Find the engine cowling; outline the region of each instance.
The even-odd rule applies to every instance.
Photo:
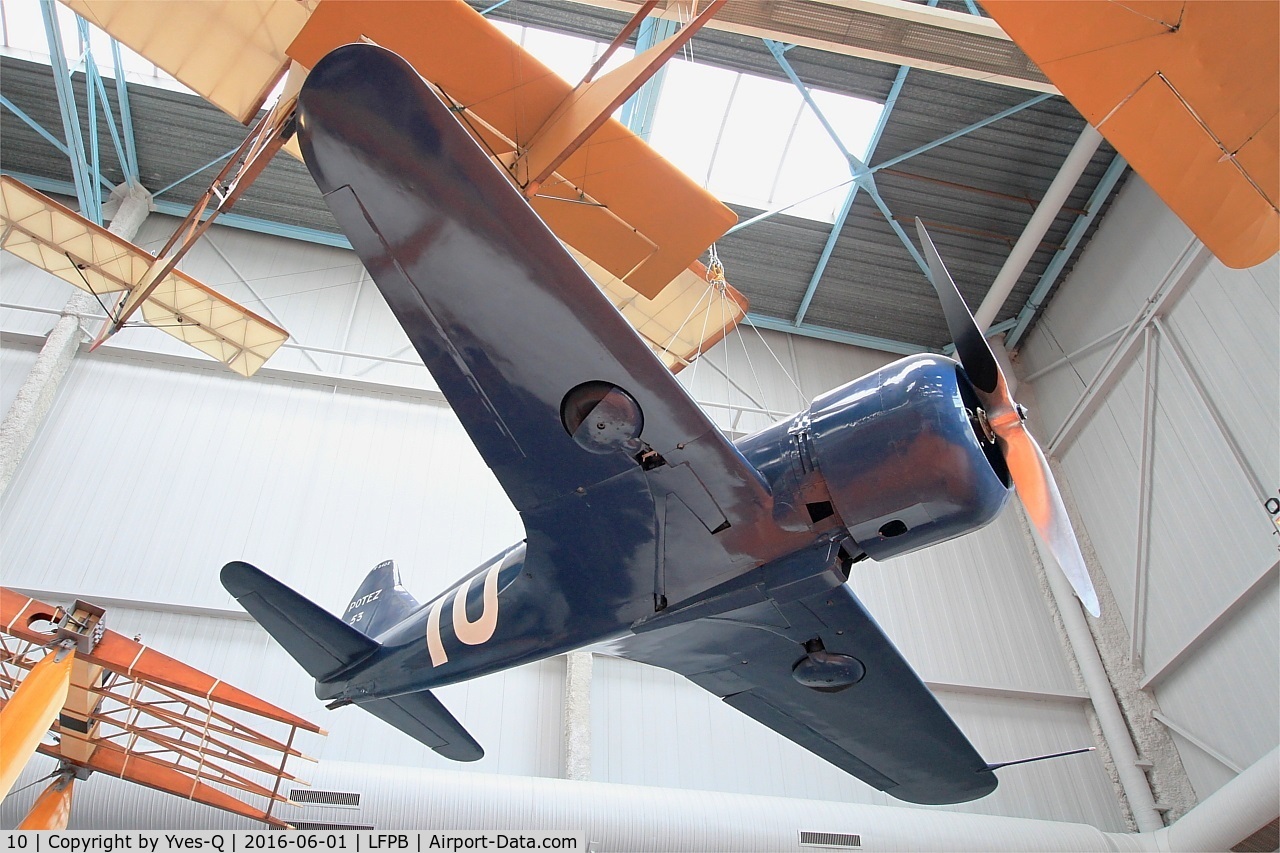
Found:
[[[1008,473],[998,449],[987,437],[977,417],[978,404],[960,365],[948,358],[932,354],[907,357],[815,399],[809,409],[807,430],[817,473],[823,478],[835,509],[857,544],[871,558],[881,560],[920,549],[980,528],[994,519],[1009,498]]]

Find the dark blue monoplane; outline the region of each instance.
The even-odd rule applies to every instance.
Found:
[[[233,561],[221,572],[224,585],[312,676],[331,707],[356,704],[452,759],[476,760],[483,750],[429,690],[603,641],[618,655],[678,672],[736,708],[880,790],[916,803],[952,803],[981,797],[997,787],[994,774],[845,584],[854,563],[900,555],[978,529],[998,515],[1014,482],[1034,522],[1091,613],[1098,605],[1051,475],[986,343],[922,228],[921,238],[962,364],[934,354],[905,358],[819,397],[795,417],[734,443],[725,437],[629,326],[447,108],[406,62],[380,47],[343,46],[317,64],[299,95],[298,131],[305,160],[338,222],[480,452],[521,515],[527,536],[421,607],[399,586],[389,563],[369,574],[343,618],[331,615],[248,564]]]

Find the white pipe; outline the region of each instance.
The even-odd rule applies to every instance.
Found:
[[[1177,853],[1181,851],[1222,851],[1231,849],[1280,815],[1280,751],[1273,749],[1219,789],[1169,827],[1154,832],[1128,835],[1108,833],[1107,837],[1118,851]]]
[[[975,321],[983,331],[991,326],[1035,251],[1102,141],[1102,135],[1087,122],[1085,127],[1045,194],[975,314]]]
[[[1037,536],[1033,534],[1023,511],[1022,523],[1038,554],[1070,645],[1095,712],[1127,801],[1140,832],[1153,832],[1164,827],[1163,817],[1156,809],[1149,782],[1138,762],[1139,758],[1131,735],[1082,609],[1068,580]],[[1020,388],[1019,395],[1023,404],[1036,411],[1035,389],[1025,382]]]
[[[1148,779],[1137,763],[1139,759],[1126,723],[1081,608],[1066,577],[1036,539],[1047,578],[1084,681],[1135,821],[1140,832],[1153,832],[1164,827],[1160,813],[1156,810]]]
[[[1273,750],[1170,827],[1141,834],[1106,832],[1085,824],[898,806],[846,803],[434,769],[328,761],[321,762],[310,776],[313,789],[361,793],[359,807],[340,809],[278,805],[273,814],[286,820],[374,826],[379,830],[529,830],[582,832],[592,851],[814,851],[800,844],[801,831],[859,836],[860,849],[883,851],[1153,851],[1228,850],[1278,815],[1277,751]],[[155,791],[92,780],[79,790],[70,828],[106,830],[251,828],[243,819]],[[36,793],[6,800],[2,813],[7,818]],[[28,783],[49,768],[35,761],[20,780]]]
[[[1275,748],[1169,827],[1156,833],[1157,849],[1174,851],[1227,850],[1275,819],[1280,809],[1280,756]]]

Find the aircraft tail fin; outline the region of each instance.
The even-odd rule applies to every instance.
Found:
[[[336,681],[373,656],[381,644],[248,563],[234,561],[222,567],[221,582],[255,620],[318,682]],[[452,760],[472,761],[483,757],[483,749],[429,690],[353,703]],[[379,607],[364,608],[375,603],[373,599],[356,608],[348,607],[349,619],[358,612],[370,614],[356,623],[369,621],[369,628],[387,627],[418,604],[398,584],[393,565],[389,560],[373,570],[360,588],[352,605],[382,589],[376,600]],[[351,704],[348,699],[335,704]]]
[[[348,605],[342,617],[345,622],[367,636],[376,637],[402,620],[420,606],[419,602],[402,586],[394,561],[388,560],[375,567],[365,578]]]
[[[223,567],[220,577],[223,585],[255,620],[318,682],[330,681],[367,659],[380,647],[377,642],[250,564],[234,560]]]

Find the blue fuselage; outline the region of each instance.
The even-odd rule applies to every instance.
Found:
[[[868,557],[883,559],[934,544],[980,527],[994,518],[1007,498],[1006,480],[973,425],[966,381],[954,362],[941,356],[915,356],[899,361],[817,398],[804,412],[737,441],[736,447],[770,487],[772,526],[754,530],[735,565],[666,566],[667,587],[680,594],[661,601],[651,588],[638,588],[633,572],[610,570],[618,559],[635,559],[630,550],[653,535],[638,518],[632,531],[624,519],[605,541],[584,535],[580,554],[528,548],[529,538],[501,552],[376,638],[382,646],[375,656],[338,680],[317,684],[317,695],[324,699],[387,696],[441,686],[554,655],[693,613],[710,615],[719,601],[734,602],[733,592],[762,584],[772,592],[842,582],[853,562]],[[583,513],[591,504],[650,487],[641,470],[618,476],[584,500]],[[537,537],[537,521],[525,520],[531,536]]]

